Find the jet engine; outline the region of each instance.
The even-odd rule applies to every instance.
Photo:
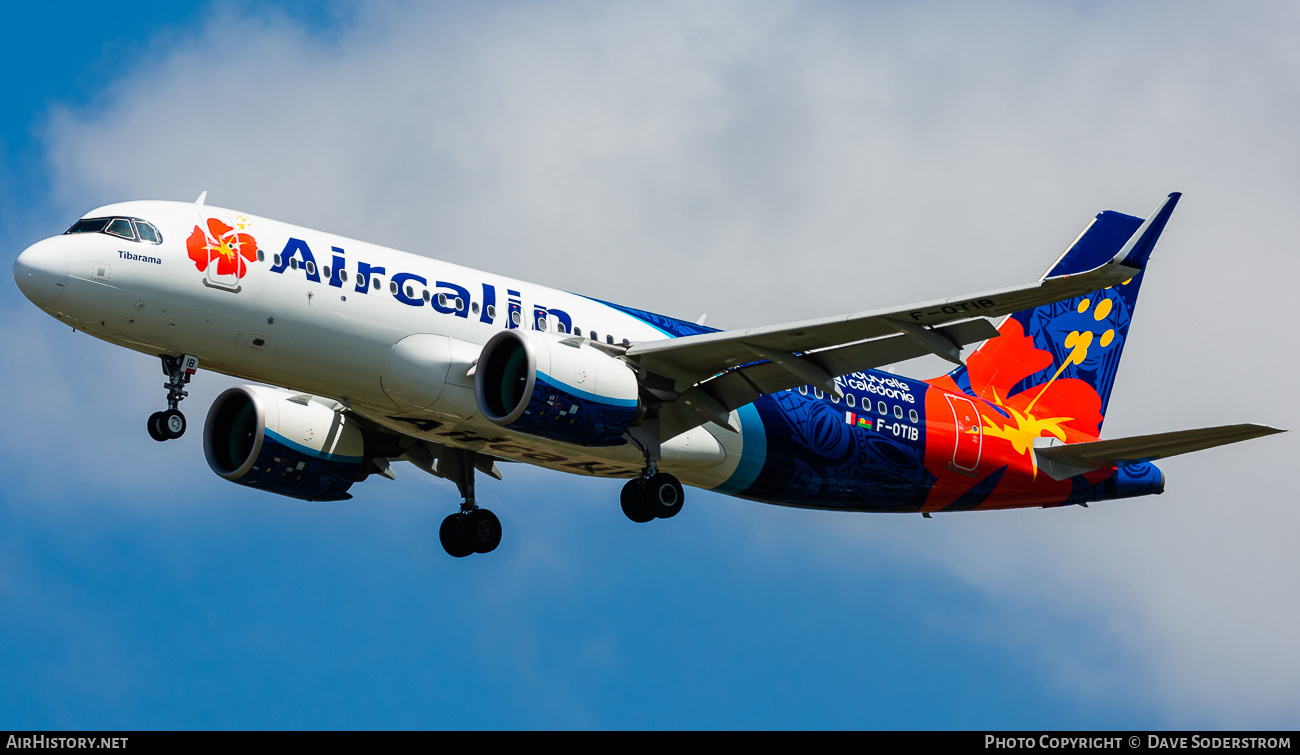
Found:
[[[516,431],[581,446],[611,446],[624,444],[623,433],[640,422],[646,412],[639,397],[636,375],[627,363],[592,346],[591,342],[579,337],[533,331],[507,330],[494,335],[483,348],[475,370],[475,396],[480,412],[493,423]]]
[[[351,499],[348,488],[366,475],[365,439],[356,421],[336,409],[333,401],[263,386],[241,386],[226,390],[216,398],[207,416],[203,436],[204,450],[210,468],[220,476],[235,483],[313,502]]]

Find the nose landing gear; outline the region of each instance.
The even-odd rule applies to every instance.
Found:
[[[167,390],[167,410],[156,412],[149,417],[147,424],[148,432],[153,439],[160,442],[181,437],[184,433],[187,425],[185,417],[178,409],[179,402],[189,395],[184,388],[198,368],[199,360],[193,355],[182,355],[178,357],[163,355],[161,357],[163,371],[169,381],[163,385]]]

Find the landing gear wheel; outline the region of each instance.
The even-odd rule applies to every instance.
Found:
[[[656,517],[644,503],[642,493],[642,478],[633,478],[626,483],[622,489],[620,499],[623,512],[631,521],[638,523],[647,523]]]
[[[147,422],[147,426],[150,437],[159,442],[169,440],[163,420],[163,416],[164,412],[159,411],[150,415]]]
[[[459,524],[461,541],[474,552],[481,553],[487,553],[492,551],[499,545],[502,533],[501,525],[498,518],[491,511],[484,509],[475,509],[462,515]]]
[[[673,517],[681,510],[684,500],[683,490],[681,484],[673,475],[665,473],[656,473],[644,481],[641,488],[643,505],[647,512],[658,518],[665,519]]]
[[[169,378],[163,387],[167,389],[167,401],[168,409],[151,415],[147,423],[149,434],[156,442],[179,438],[184,434],[187,424],[185,417],[176,406],[189,394],[184,388],[198,368],[199,362],[197,358],[191,355],[182,355],[178,357],[160,355],[164,374]]]
[[[461,539],[461,521],[464,515],[457,513],[449,516],[444,519],[440,528],[440,541],[445,551],[454,558],[464,558],[475,551]]]
[[[160,413],[161,417],[159,423],[161,428],[165,434],[167,439],[175,439],[181,437],[185,432],[187,425],[184,415],[178,409],[170,409]]]

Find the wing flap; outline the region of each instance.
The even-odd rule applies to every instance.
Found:
[[[887,337],[803,354],[798,359],[811,363],[826,373],[835,376],[846,375],[926,355],[931,351],[903,333]],[[703,383],[701,387],[713,394],[730,411],[754,400],[761,394],[770,394],[807,384],[799,375],[770,360],[732,370]],[[949,340],[965,345],[996,337],[999,333],[989,321],[981,319],[961,323],[936,330]]]
[[[716,420],[719,411],[728,413],[756,400],[760,395],[776,393],[810,383],[805,376],[773,361],[765,361],[747,365],[721,374],[685,392],[679,400],[665,405],[661,428],[664,437],[671,437],[706,421],[713,421],[723,427],[730,425]],[[793,358],[811,365],[824,373],[837,376],[850,374],[926,355],[931,351],[906,335],[898,334],[884,338],[810,353]],[[998,330],[987,320],[979,319],[940,328],[933,331],[951,341],[961,344],[974,343],[998,336]],[[717,406],[705,411],[708,401],[684,401],[701,393],[715,401]],[[673,412],[673,406],[684,402],[692,405],[688,411]]]

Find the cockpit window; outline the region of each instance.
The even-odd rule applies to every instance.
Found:
[[[134,222],[139,237],[142,241],[155,244],[161,243],[161,238],[156,229],[153,225],[143,220],[135,219]]]
[[[156,244],[160,244],[162,240],[161,235],[151,223],[137,218],[113,217],[84,219],[80,220],[67,230],[64,234],[95,233],[104,233],[128,240]]]
[[[103,232],[129,240],[136,240],[135,232],[129,219],[123,218],[113,218]]]
[[[104,230],[111,218],[96,218],[92,219],[83,219],[78,221],[64,233],[68,234],[89,233],[98,233]]]

